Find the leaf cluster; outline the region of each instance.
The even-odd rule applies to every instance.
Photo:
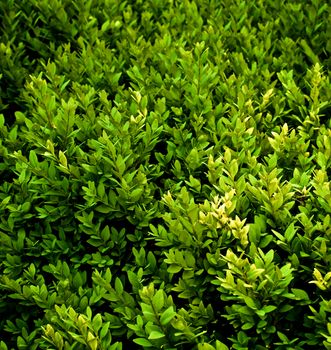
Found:
[[[219,350],[234,349],[331,349],[331,189],[330,185],[331,147],[331,91],[330,87],[331,49],[331,6],[322,0],[300,1],[134,0],[7,0],[0,4],[0,349],[115,350],[130,348]]]

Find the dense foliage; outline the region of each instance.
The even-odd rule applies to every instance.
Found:
[[[0,5],[0,349],[114,350],[135,348],[219,350],[234,349],[331,349],[331,139],[331,5],[322,0],[221,0],[5,0]]]

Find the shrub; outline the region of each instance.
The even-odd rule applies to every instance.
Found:
[[[133,348],[218,350],[235,349],[331,349],[331,258],[331,190],[330,185],[331,141],[330,109],[331,6],[320,0],[283,2],[265,1],[175,1],[23,0],[1,2],[0,73],[0,243],[0,349],[120,349]]]

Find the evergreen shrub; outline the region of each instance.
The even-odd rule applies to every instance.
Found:
[[[265,1],[227,0],[7,0],[0,4],[0,350],[46,350],[195,349],[200,350],[331,349],[331,118],[331,5],[322,0]]]

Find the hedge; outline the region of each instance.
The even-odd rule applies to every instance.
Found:
[[[321,0],[262,1],[228,0],[8,0],[0,2],[0,285],[0,349],[94,350],[149,349],[245,350],[280,349],[331,349],[331,171],[331,5]]]

